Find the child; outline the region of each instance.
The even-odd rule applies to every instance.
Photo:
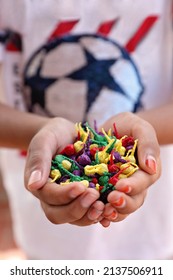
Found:
[[[154,118],[146,111],[170,102],[172,93],[172,44],[171,21],[171,1],[155,0],[148,2],[143,0],[123,1],[113,0],[108,2],[107,0],[81,1],[76,2],[72,0],[58,1],[51,0],[47,1],[12,1],[0,0],[0,25],[3,32],[1,37],[5,44],[5,48],[3,56],[3,70],[6,85],[5,94],[10,105],[22,111],[26,110],[47,117],[57,116],[69,119],[73,122],[88,120],[92,124],[95,118],[101,127],[111,117],[121,112],[130,111],[139,114],[153,124],[156,130],[160,144],[166,144],[172,142],[171,137],[167,140],[165,135],[161,137],[166,129],[161,123],[157,113]],[[47,259],[149,259],[170,258],[173,250],[172,234],[173,230],[169,219],[173,210],[171,202],[173,189],[170,169],[172,157],[172,146],[161,148],[161,157],[163,164],[163,173],[158,183],[150,190],[146,201],[142,208],[120,223],[113,223],[106,229],[98,224],[87,227],[77,227],[67,224],[57,226],[50,223],[43,215],[38,199],[24,189],[22,182],[22,174],[24,170],[25,159],[18,150],[4,151],[3,160],[4,179],[10,200],[14,223],[15,234],[17,241],[30,258]],[[147,175],[149,181],[145,184],[139,204],[134,203],[136,209],[143,201],[146,187],[158,178]],[[37,123],[35,119],[35,128],[28,126],[32,135],[38,131],[37,125],[42,127],[42,119]],[[122,208],[113,207],[119,216],[131,213],[132,207],[124,213]],[[26,121],[23,114],[18,123],[19,127],[24,128]],[[90,220],[92,207],[86,214],[86,225]],[[26,167],[26,187],[31,170]],[[34,191],[36,195],[44,195],[44,189]],[[35,147],[35,137],[30,146],[31,151]],[[150,156],[150,162],[155,170],[155,162]],[[26,132],[25,136],[29,143],[31,138]],[[155,157],[158,167],[157,154],[148,153]],[[161,133],[156,129],[160,126],[164,128]],[[41,130],[36,137],[40,137],[45,130]],[[27,161],[27,167],[31,163],[30,156]],[[30,184],[30,189],[40,186]],[[111,120],[106,126],[113,125]],[[123,124],[127,131],[127,126]],[[45,177],[41,179],[45,182]]]

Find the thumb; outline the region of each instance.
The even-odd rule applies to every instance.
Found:
[[[160,172],[161,167],[160,158],[160,147],[157,138],[156,134],[152,126],[148,123],[144,121],[140,126],[138,129],[138,132],[136,136],[134,132],[134,134],[139,141],[138,142],[138,149],[137,147],[138,154],[138,158],[139,164],[142,169],[149,174],[153,175],[157,173],[159,174]]]
[[[33,138],[29,146],[27,157],[24,174],[25,187],[29,190],[32,191],[37,190],[43,187],[47,181],[49,176],[51,165],[51,161],[54,154],[56,150],[56,143],[53,143],[54,138],[48,137],[46,131],[42,130]]]

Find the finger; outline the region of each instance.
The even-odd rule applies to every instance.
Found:
[[[154,128],[147,122],[141,118],[134,114],[129,112],[124,112],[126,113],[121,113],[111,118],[104,124],[104,127],[107,131],[110,127],[110,122],[112,125],[116,123],[117,130],[121,136],[125,135],[132,136],[135,138],[133,139],[138,139],[138,146],[137,151],[139,164],[141,168],[150,174],[154,174],[161,171],[157,171],[158,166],[159,164],[160,166],[159,158],[160,150],[156,134]],[[113,126],[112,129],[114,130]]]
[[[105,206],[103,203],[104,202],[98,201],[97,201],[91,206],[92,207],[88,210],[86,219],[90,219],[89,220],[94,222],[97,221],[98,221],[104,210]]]
[[[157,173],[159,178],[161,169],[160,158],[160,149],[156,135],[156,134],[154,130],[150,124],[145,121],[143,121],[141,125],[136,127],[135,125],[133,128],[133,132],[134,138],[138,138],[137,155],[140,168],[152,175]]]
[[[111,225],[112,221],[113,223],[120,222],[127,218],[128,214],[124,214],[118,213],[118,214],[117,216],[115,220],[114,218],[112,219],[110,215],[109,219],[107,216],[107,218],[103,218],[100,222],[100,224],[104,227],[109,227]]]
[[[118,213],[114,207],[109,203],[106,203],[104,211],[102,215],[102,219],[100,219],[99,223],[100,221],[100,223],[103,227],[107,227],[111,225],[109,224],[113,221],[117,221],[116,220],[118,217]]]
[[[48,183],[42,188],[38,190],[32,191],[33,194],[42,201],[48,204],[57,206],[60,205],[65,205],[69,203],[79,196],[80,195],[85,192],[86,188],[82,183],[78,182],[72,182],[74,183],[69,183],[69,184],[65,186],[59,185],[55,183]]]
[[[54,154],[57,148],[56,138],[54,137],[52,133],[48,138],[46,134],[45,136],[45,130],[41,130],[39,134],[34,137],[31,142],[28,150],[27,159],[25,169],[25,185],[29,190],[33,190],[41,188],[46,182],[49,176],[51,165],[51,161]]]
[[[101,218],[102,220],[102,214],[104,209],[104,205],[101,201],[97,201],[93,203],[93,204],[85,215],[80,219],[73,222],[71,222],[71,224],[81,226],[86,226],[98,223]]]
[[[130,196],[120,192],[116,191],[111,192],[108,198],[109,203],[116,209],[118,213],[124,214],[128,214],[132,213],[138,209],[143,205],[147,192],[145,189],[144,191],[134,196]]]
[[[66,205],[57,206],[49,205],[43,202],[41,202],[41,204],[46,216],[51,222],[55,224],[70,223],[74,222],[81,219],[87,212],[88,210],[94,202],[98,199],[99,195],[98,191],[91,189],[87,188],[85,192],[70,203]]]
[[[32,190],[38,189],[42,187],[46,182],[49,175],[51,164],[52,157],[67,144],[71,143],[75,136],[75,131],[74,124],[64,119],[60,118],[54,118],[49,121],[49,123],[36,134],[32,140],[29,146],[26,164],[25,171],[25,185],[27,189]]]
[[[139,170],[136,172],[131,176],[127,178],[120,179],[117,183],[115,187],[117,191],[123,192],[129,195],[129,196],[133,196],[142,192],[145,190],[155,182],[158,176],[157,174],[153,175],[151,175],[141,170]],[[111,196],[111,194],[108,195]]]
[[[110,226],[111,222],[110,220],[104,218],[104,219],[101,220],[100,223],[102,226],[106,228]]]
[[[118,216],[118,212],[116,211],[115,207],[114,207],[109,203],[108,202],[105,206],[104,212],[103,212],[102,216],[107,219],[111,221],[116,220]]]

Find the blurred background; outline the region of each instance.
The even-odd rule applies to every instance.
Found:
[[[25,256],[21,250],[17,247],[13,238],[12,223],[11,217],[8,200],[7,195],[3,186],[3,183],[1,173],[1,165],[0,168],[0,259],[25,259]],[[1,67],[0,70],[0,100],[4,99],[3,98],[2,89],[1,77],[2,73],[1,72]],[[1,152],[0,155],[1,157]]]

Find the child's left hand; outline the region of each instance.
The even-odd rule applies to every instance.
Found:
[[[161,172],[160,151],[159,146],[154,128],[147,122],[132,113],[121,113],[109,119],[102,127],[107,131],[115,122],[117,129],[118,133],[122,136],[126,135],[135,137],[133,138],[138,140],[138,145],[137,152],[138,162],[140,169],[136,172],[130,177],[123,179],[119,180],[116,185],[116,190],[110,193],[107,198],[108,202],[105,206],[104,213],[102,214],[103,218],[100,222],[104,227],[109,226],[110,222],[116,222],[120,221],[124,219],[131,213],[135,211],[142,206],[146,196],[148,187],[152,185],[160,176]]]

